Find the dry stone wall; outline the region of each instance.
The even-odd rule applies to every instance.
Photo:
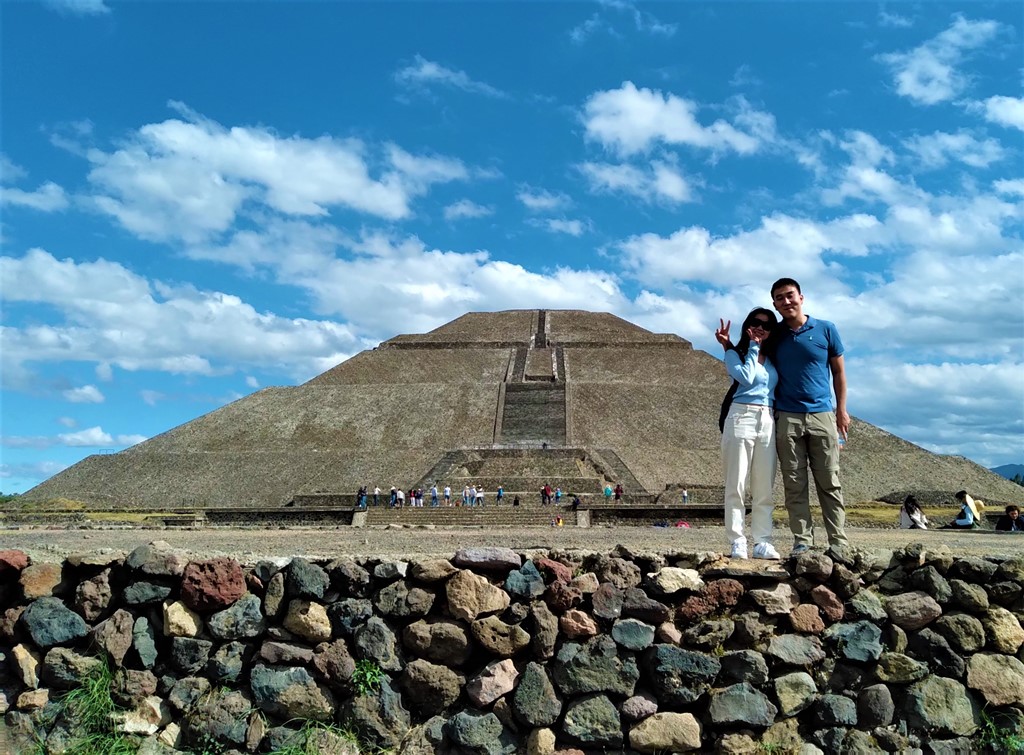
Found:
[[[309,728],[307,721],[335,723],[357,733],[366,747],[409,753],[932,752],[979,752],[983,723],[996,721],[1004,735],[1024,736],[1024,558],[962,558],[914,545],[900,551],[812,552],[788,563],[732,563],[713,553],[523,552],[494,548],[462,549],[450,559],[412,562],[345,558],[326,563],[293,558],[242,565],[229,558],[197,559],[157,541],[126,554],[85,554],[57,563],[33,563],[20,551],[0,551],[0,702],[6,751],[65,752],[76,737],[76,722],[61,713],[61,695],[102,666],[111,670],[110,695],[120,708],[115,726],[137,738],[142,753],[274,752],[314,736],[306,752],[356,753],[332,730]]]

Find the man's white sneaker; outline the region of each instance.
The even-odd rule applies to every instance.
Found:
[[[764,542],[766,543],[757,543],[753,550],[753,557],[756,559],[771,560],[780,560],[781,558],[779,553],[772,544]]]
[[[746,543],[735,543],[732,545],[731,556],[732,559],[739,559],[746,560],[748,557]]]

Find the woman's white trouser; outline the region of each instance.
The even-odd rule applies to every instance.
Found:
[[[744,532],[745,495],[749,491],[752,500],[751,531],[756,543],[769,542],[772,528],[772,490],[776,473],[777,459],[772,409],[766,406],[733,403],[726,417],[721,443],[724,478],[726,533],[733,543],[746,544]]]

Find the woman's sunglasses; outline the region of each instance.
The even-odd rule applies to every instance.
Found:
[[[775,323],[770,321],[769,321],[756,318],[751,322],[750,327],[759,327],[764,330],[769,331],[774,327]]]

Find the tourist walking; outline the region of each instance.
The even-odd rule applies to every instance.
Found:
[[[503,485],[499,484],[496,493],[496,503],[501,504],[503,500],[504,496],[504,492]]]
[[[760,559],[778,560],[780,555],[771,542],[773,499],[772,491],[776,470],[776,446],[773,413],[773,394],[778,378],[774,365],[762,352],[762,346],[776,324],[774,312],[759,306],[748,314],[743,322],[738,343],[734,347],[729,337],[730,321],[721,320],[715,337],[725,350],[724,363],[733,383],[724,399],[720,415],[721,451],[724,481],[726,533],[731,542],[731,558],[747,559],[748,555],[744,524],[746,494],[751,496],[751,533],[754,540],[753,557]],[[684,504],[689,494],[684,490]]]
[[[380,486],[375,486],[373,494],[373,504],[375,507],[379,506],[379,498],[381,491]]]
[[[623,488],[621,483],[617,483],[614,489],[614,500],[617,502],[621,501],[623,494]]]
[[[438,496],[438,490],[436,482],[432,484],[430,489],[431,499],[431,507],[438,507],[439,503]]]
[[[775,393],[776,420],[775,427],[777,452],[783,480],[790,528],[794,537],[793,557],[808,551],[813,542],[808,469],[813,477],[830,549],[840,548],[849,544],[845,532],[845,507],[840,479],[840,441],[847,443],[850,418],[847,408],[847,385],[844,361],[844,347],[836,326],[831,322],[811,317],[803,312],[804,297],[798,282],[790,278],[781,278],[770,287],[773,305],[783,319],[766,344],[766,350],[779,375]]]
[[[451,507],[451,488],[449,484],[444,485],[444,501],[446,507]]]

